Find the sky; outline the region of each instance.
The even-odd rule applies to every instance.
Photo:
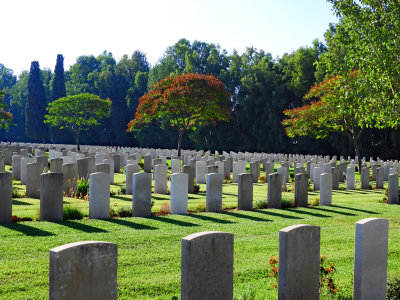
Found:
[[[331,10],[331,5],[324,0],[145,0],[17,0],[9,1],[0,1],[1,22],[0,37],[0,63],[13,70],[17,76],[23,70],[29,70],[31,61],[38,60],[41,68],[54,69],[57,54],[63,54],[65,71],[75,63],[77,57],[84,55],[99,55],[105,50],[111,52],[117,61],[125,54],[131,55],[136,49],[145,52],[149,61],[152,66],[160,59],[167,47],[172,45],[182,38],[217,44],[230,53],[235,49],[242,54],[246,48],[251,46],[271,53],[274,58],[280,57],[285,53],[290,53],[302,46],[311,46],[314,39],[324,40],[323,35],[330,23],[338,21]]]

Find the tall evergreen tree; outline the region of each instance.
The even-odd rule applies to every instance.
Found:
[[[64,71],[64,59],[62,54],[58,54],[52,82],[52,94],[51,98],[53,102],[58,99],[66,96],[66,89]],[[53,143],[72,143],[73,139],[72,135],[68,129],[64,129],[60,130],[60,129],[54,127],[50,127],[50,138]]]
[[[47,126],[43,123],[47,105],[46,100],[45,92],[42,80],[40,74],[40,69],[38,61],[32,61],[30,69],[28,83],[28,96],[25,113],[26,113],[25,129],[27,136],[38,142],[44,142],[48,140],[49,136],[49,131]]]

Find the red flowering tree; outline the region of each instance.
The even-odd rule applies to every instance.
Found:
[[[132,131],[145,125],[157,119],[177,129],[179,133],[178,140],[178,155],[181,155],[182,138],[185,131],[196,129],[197,125],[202,125],[219,120],[229,121],[230,115],[230,111],[228,105],[230,95],[225,86],[220,80],[211,75],[204,75],[188,73],[180,75],[167,77],[152,86],[149,93],[141,97],[135,115],[135,119],[128,124],[128,131]]]
[[[5,110],[7,107],[7,106],[4,101],[4,98],[6,94],[4,91],[0,90],[0,128],[8,128],[9,125],[12,124],[13,115]]]
[[[361,71],[356,70],[345,74],[334,76],[312,87],[308,93],[304,96],[304,100],[310,100],[310,103],[298,108],[288,109],[283,112],[288,118],[282,121],[282,125],[284,125],[286,133],[289,137],[302,136],[309,136],[317,139],[326,138],[330,133],[335,132],[341,133],[348,136],[354,148],[356,154],[360,159],[360,154],[358,146],[358,141],[363,129],[367,127],[382,127],[385,125],[381,118],[373,118],[373,116],[378,116],[379,112],[376,111],[376,107],[373,100],[366,98],[366,91],[367,85],[363,82],[364,77]]]

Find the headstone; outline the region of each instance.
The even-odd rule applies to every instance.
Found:
[[[89,175],[89,158],[80,158],[82,159],[77,159],[78,177],[81,178],[88,179]]]
[[[332,175],[332,189],[335,190],[339,190],[339,168],[337,167],[332,167],[331,171]]]
[[[40,175],[40,220],[45,221],[63,221],[63,173],[49,173],[44,173]]]
[[[238,178],[239,174],[246,173],[246,161],[242,160],[238,160],[240,161],[235,162],[233,166],[233,183],[238,183]]]
[[[230,179],[230,162],[227,160],[225,160],[223,161],[224,165],[224,178],[228,180]]]
[[[132,189],[132,217],[147,217],[151,216],[151,191],[152,183],[151,174],[143,172],[144,173],[139,173],[133,174]]]
[[[308,177],[306,173],[300,173],[295,175],[295,206],[300,207],[307,207],[308,205]]]
[[[346,188],[349,190],[354,190],[355,188],[355,167],[352,165],[350,165],[346,170]]]
[[[62,172],[64,176],[63,178],[64,182],[63,187],[64,193],[68,195],[68,196],[72,196],[75,192],[77,187],[78,173],[77,164],[63,164],[62,167]]]
[[[16,180],[20,180],[21,178],[21,159],[24,157],[21,155],[13,155],[12,158],[12,175]]]
[[[223,174],[224,176],[224,162],[222,161],[217,161],[215,162],[215,166],[216,170],[215,173]]]
[[[61,173],[62,173],[62,169],[63,159],[61,158],[55,158],[50,161],[50,172]]]
[[[364,189],[369,189],[369,179],[370,171],[368,167],[363,167],[361,171],[361,188]]]
[[[112,243],[97,241],[86,241],[72,243],[57,247],[50,250],[49,285],[49,299],[53,300],[58,299],[84,299],[88,300],[109,299],[117,299],[117,245]]]
[[[12,174],[10,173],[0,173],[0,224],[11,223],[12,219]]]
[[[33,163],[34,162],[34,158],[28,157],[25,157],[21,158],[21,172],[20,176],[21,180],[21,184],[26,185],[27,168],[27,164],[29,163]]]
[[[140,172],[140,168],[138,164],[136,163],[134,164],[128,164],[126,167],[126,195],[132,195],[132,186],[133,174],[138,173]]]
[[[253,183],[257,183],[260,176],[260,162],[258,161],[254,162],[251,162],[250,165],[250,174],[251,174],[253,179]]]
[[[89,218],[94,219],[108,219],[110,216],[110,189],[109,178],[108,174],[101,172],[97,172],[99,173],[94,173],[90,174],[89,197]]]
[[[320,206],[331,206],[332,204],[332,175],[328,173],[324,173],[320,175]]]
[[[383,189],[384,183],[384,172],[383,168],[379,167],[377,168],[376,181],[376,189]]]
[[[107,174],[110,175],[110,165],[105,163],[99,163],[101,164],[96,164],[95,167],[95,172],[102,172]]]
[[[182,173],[184,173],[188,174],[188,193],[193,193],[194,191],[194,169],[193,167],[188,165],[184,165],[182,168]]]
[[[48,164],[48,160],[47,156],[39,156],[37,157],[36,158],[36,162],[39,163],[40,167],[40,172],[43,173],[46,169],[48,172],[49,167]]]
[[[232,233],[216,232],[211,231],[192,234],[182,239],[181,268],[181,300],[202,300],[206,299],[215,300],[233,300],[233,268],[234,246],[234,237]]]
[[[188,174],[184,173],[176,173],[171,175],[171,189],[170,212],[173,214],[187,214],[188,206]]]
[[[109,164],[110,168],[110,174],[109,172],[110,180],[110,184],[113,184],[114,182],[114,160],[112,159],[105,159],[104,158],[103,163],[108,164]]]
[[[270,208],[275,208],[280,209],[281,207],[282,193],[282,175],[277,173],[271,173],[273,174],[269,174],[267,178],[268,184],[267,207]]]
[[[11,165],[12,163],[12,158],[13,150],[10,148],[5,148],[3,151],[3,156],[4,164],[7,165]]]
[[[26,190],[26,196],[29,198],[33,198],[40,199],[40,181],[41,167],[39,163],[28,163],[27,166]]]
[[[119,173],[121,168],[121,155],[119,154],[114,154],[113,153],[112,158],[114,162],[114,168],[113,172],[115,173]]]
[[[314,188],[314,191],[316,191],[320,190],[320,181],[321,167],[316,165],[313,169]]]
[[[202,161],[197,161],[196,164],[196,183],[199,184],[203,184],[205,183],[206,169],[206,163]]]
[[[206,192],[206,212],[221,212],[222,210],[222,192],[223,178],[222,174],[213,173],[207,175]]]
[[[386,299],[387,275],[388,240],[388,219],[368,218],[360,221],[356,222],[355,237],[354,279],[353,300],[359,300]]]
[[[398,174],[391,174],[389,175],[388,176],[388,204],[398,204],[399,202],[399,178]]]
[[[266,175],[268,175],[272,173],[274,173],[274,162],[270,162],[268,161],[264,163],[264,167]]]
[[[252,210],[253,208],[253,177],[251,174],[243,173],[238,175],[238,209],[241,210]]]
[[[152,156],[150,155],[145,155],[144,158],[144,172],[149,173],[151,173],[152,167]]]
[[[301,225],[294,225],[284,228],[279,231],[279,262],[278,285],[278,299],[319,299],[320,250],[320,228],[317,226]]]
[[[167,165],[161,164],[159,164],[154,166],[154,192],[158,194],[167,194],[168,192],[168,188],[167,184],[168,180],[168,170]]]
[[[179,159],[172,159],[171,162],[171,172],[172,174],[176,173],[180,173],[181,171],[181,160]]]

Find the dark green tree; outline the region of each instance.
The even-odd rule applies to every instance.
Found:
[[[28,96],[25,110],[26,114],[25,127],[26,135],[34,141],[39,142],[46,142],[49,137],[49,131],[47,126],[43,122],[47,104],[45,91],[41,77],[40,67],[38,61],[33,61],[30,68],[28,84]]]
[[[58,54],[57,57],[54,73],[52,80],[52,93],[51,100],[53,101],[66,96],[66,90],[64,70],[64,59],[62,54]],[[71,143],[73,139],[70,132],[66,129],[61,130],[50,126],[50,136],[52,143]]]

